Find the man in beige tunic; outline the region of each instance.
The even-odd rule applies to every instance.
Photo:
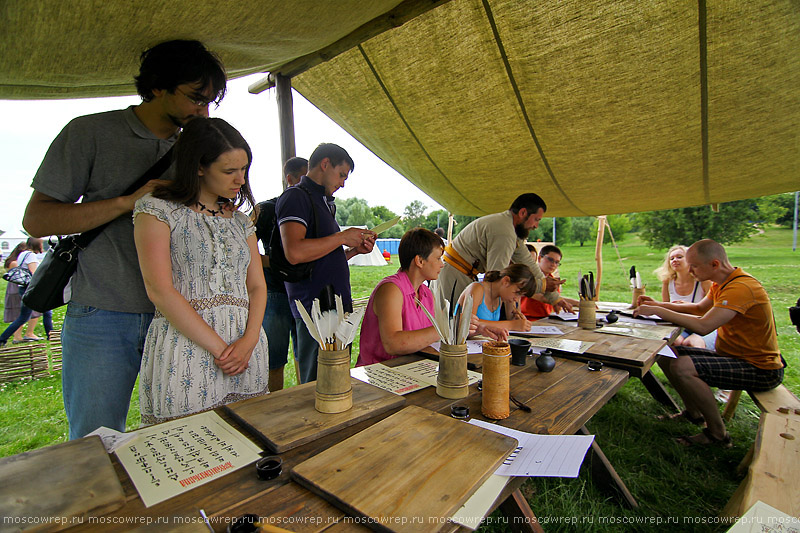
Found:
[[[511,263],[521,263],[530,267],[536,279],[536,293],[545,293],[545,300],[555,306],[557,312],[564,306],[557,304],[559,296],[555,289],[564,282],[556,278],[546,277],[531,256],[525,245],[530,230],[537,228],[546,210],[546,203],[535,193],[525,193],[516,198],[508,210],[478,218],[466,226],[446,247],[443,257],[445,264],[439,276],[435,289],[437,299],[445,298],[452,303],[457,300],[463,290],[476,279],[477,274],[494,270],[501,270]]]

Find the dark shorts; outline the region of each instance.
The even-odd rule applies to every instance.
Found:
[[[674,351],[680,356],[687,356],[691,357],[699,377],[710,386],[733,390],[744,390],[756,392],[769,390],[774,388],[782,382],[784,372],[783,368],[767,370],[758,368],[743,360],[719,354],[711,350],[684,346],[673,346]]]

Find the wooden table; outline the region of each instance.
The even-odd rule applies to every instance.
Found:
[[[536,325],[554,325],[566,333],[562,335],[549,337],[594,342],[593,346],[583,354],[564,352],[555,352],[559,356],[579,361],[599,360],[605,365],[628,371],[631,376],[639,378],[653,397],[662,404],[676,411],[681,409],[666,390],[661,382],[652,374],[651,369],[656,360],[657,352],[679,335],[681,328],[672,324],[668,338],[660,340],[653,340],[603,333],[601,328],[594,330],[585,330],[578,327],[576,322],[571,322],[550,318],[535,321]]]
[[[70,531],[140,530],[145,531],[209,531],[200,519],[199,509],[205,509],[215,531],[224,531],[228,520],[246,513],[253,513],[291,531],[324,531],[329,532],[367,530],[362,526],[349,522],[344,513],[321,498],[301,487],[290,479],[289,471],[296,465],[395,412],[394,410],[333,433],[326,435],[281,454],[284,472],[276,479],[267,482],[257,479],[253,467],[246,467],[149,508],[145,508],[129,478],[114,456],[112,461],[124,489],[126,501],[123,507],[98,521],[75,526]],[[617,392],[628,379],[627,371],[608,367],[599,372],[589,372],[584,363],[558,358],[555,369],[549,373],[539,373],[530,357],[525,367],[511,366],[511,392],[517,399],[531,407],[532,413],[527,413],[512,406],[511,416],[497,423],[504,426],[540,434],[572,434],[585,432],[584,424]],[[451,404],[468,405],[472,417],[480,419],[480,393],[473,384],[466,399],[455,401],[438,397],[433,386],[406,395],[407,405],[417,405],[449,416]],[[533,515],[518,489],[526,478],[509,478],[509,483],[492,508],[499,506],[508,514],[523,514],[530,519]],[[590,460],[595,471],[606,476],[632,506],[636,503],[613,471],[595,442],[592,448]],[[421,356],[406,356],[387,362],[391,366],[419,360]],[[444,531],[466,530],[450,523]],[[221,409],[219,414],[238,427]],[[533,526],[522,530],[537,531]]]

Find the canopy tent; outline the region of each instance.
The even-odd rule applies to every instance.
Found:
[[[548,201],[548,214],[562,216],[607,214],[717,203],[798,189],[800,173],[800,9],[794,0],[735,2],[716,0],[679,3],[662,1],[492,0],[293,1],[289,10],[281,0],[231,3],[150,0],[127,3],[88,1],[76,4],[41,0],[10,0],[4,3],[3,55],[0,59],[0,98],[50,98],[133,93],[130,77],[136,69],[136,53],[160,40],[197,37],[220,54],[232,77],[265,70],[289,76],[295,88],[367,147],[453,213],[478,215],[502,210],[521,192],[536,191]]]

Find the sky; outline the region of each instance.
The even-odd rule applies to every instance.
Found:
[[[52,140],[71,119],[78,116],[135,105],[141,101],[138,96],[63,100],[0,100],[0,159],[7,167],[0,177],[3,185],[0,197],[0,231],[21,230],[24,210],[32,192],[30,184]],[[322,142],[333,142],[345,148],[354,160],[356,169],[335,196],[341,199],[356,197],[365,199],[370,206],[383,205],[400,215],[406,206],[414,200],[422,201],[430,210],[441,209],[439,205],[362,145],[296,92],[293,93],[296,147],[297,155],[308,158],[315,147]],[[255,96],[247,92],[247,87],[266,75],[257,74],[229,81],[226,97],[217,109],[211,109],[211,115],[225,119],[240,131],[253,150],[253,161],[250,173],[251,185],[256,201],[263,201],[281,193],[281,168],[278,118],[275,88]]]

